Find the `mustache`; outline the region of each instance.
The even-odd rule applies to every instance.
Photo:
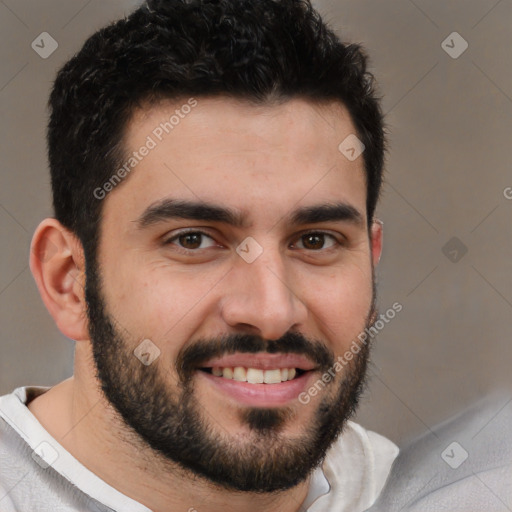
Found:
[[[309,339],[297,332],[290,332],[275,340],[267,340],[256,335],[240,334],[229,334],[216,339],[200,339],[183,349],[178,355],[176,362],[176,370],[184,380],[188,380],[195,370],[211,359],[218,358],[235,353],[267,353],[271,354],[280,353],[290,353],[302,355],[310,359],[323,373],[335,364],[335,355],[324,343],[318,340]]]

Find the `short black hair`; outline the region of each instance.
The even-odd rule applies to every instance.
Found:
[[[368,223],[372,221],[381,186],[385,148],[385,133],[379,99],[376,95],[374,77],[367,69],[367,56],[360,45],[343,43],[327,25],[308,0],[149,0],[127,17],[113,23],[94,33],[58,73],[49,99],[50,117],[47,136],[55,217],[79,238],[84,248],[86,259],[94,259],[97,247],[103,202],[92,191],[108,181],[123,162],[123,136],[136,106],[161,100],[225,95],[260,105],[280,103],[298,97],[319,103],[337,100],[346,107],[365,149],[363,155],[366,174]]]

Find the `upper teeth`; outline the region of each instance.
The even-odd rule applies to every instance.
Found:
[[[227,367],[223,368],[217,367],[213,367],[212,370],[213,375],[244,382],[255,384],[260,383],[273,384],[291,380],[295,377],[296,373],[295,368],[274,369],[263,370],[254,368],[236,367]]]

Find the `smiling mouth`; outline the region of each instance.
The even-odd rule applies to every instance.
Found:
[[[296,379],[309,371],[296,368],[284,368],[264,369],[236,366],[238,367],[213,367],[199,368],[199,370],[217,377],[224,379],[253,384],[278,384]]]

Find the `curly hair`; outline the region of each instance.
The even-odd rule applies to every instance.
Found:
[[[127,17],[117,21],[94,33],[77,53],[58,72],[49,101],[50,115],[47,137],[55,217],[81,240],[87,259],[95,257],[103,204],[93,194],[94,188],[108,180],[123,161],[123,136],[134,110],[144,102],[150,103],[165,99],[227,95],[258,105],[280,103],[297,96],[315,102],[340,101],[347,109],[365,149],[363,154],[366,176],[368,221],[372,221],[381,186],[385,148],[383,118],[372,75],[367,69],[367,56],[359,44],[343,44],[324,21],[308,0],[149,0]]]

